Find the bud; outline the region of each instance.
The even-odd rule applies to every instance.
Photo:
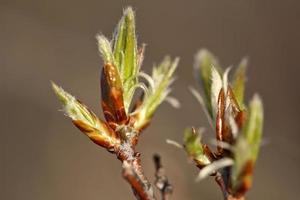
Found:
[[[211,77],[212,71],[212,67],[216,68],[218,70],[217,71],[221,72],[218,62],[214,55],[212,53],[205,49],[201,49],[195,56],[194,67],[197,80],[199,81],[203,88],[204,92],[205,102],[208,112],[212,118],[213,114],[211,102],[211,93],[212,81]]]
[[[52,82],[52,87],[55,93],[63,105],[63,109],[66,115],[71,118],[73,123],[77,127],[94,142],[101,146],[106,147],[104,148],[110,149],[114,147],[115,145],[119,143],[119,140],[113,131],[82,103],[74,97]]]
[[[124,123],[127,119],[126,113],[124,107],[123,96],[122,83],[119,74],[118,70],[114,65],[110,63],[106,63],[103,68],[102,70],[101,77],[101,91],[102,101],[101,103],[106,120],[108,123],[113,125],[114,123],[119,124],[120,124]]]
[[[255,95],[251,101],[249,107],[249,115],[245,125],[242,130],[242,132],[237,139],[236,143],[233,149],[234,159],[234,163],[231,177],[232,181],[232,185],[234,192],[239,193],[243,193],[251,187],[252,183],[253,170],[258,154],[261,143],[262,132],[263,126],[263,108],[261,100],[259,96]]]
[[[138,60],[137,51],[137,42],[135,30],[135,17],[134,12],[130,6],[124,12],[123,16],[119,22],[119,23],[113,37],[113,54],[115,59],[116,65],[120,73],[120,75],[123,85],[123,93],[125,109],[128,114],[129,112],[129,108],[134,94],[134,90],[132,89],[137,83],[137,75],[139,71]]]
[[[194,130],[196,129],[186,129],[184,135],[184,146],[187,153],[196,163],[198,167],[202,168],[210,164],[211,163],[213,159],[213,155],[209,149],[208,146],[201,143],[201,134],[203,133],[198,133]]]

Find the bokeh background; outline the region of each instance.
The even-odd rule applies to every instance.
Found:
[[[187,89],[190,84],[196,86],[192,69],[193,57],[197,50],[204,47],[216,54],[223,66],[237,65],[242,57],[247,56],[251,59],[248,71],[247,94],[248,100],[256,91],[262,96],[265,108],[265,117],[264,138],[266,144],[262,148],[255,172],[254,186],[247,195],[248,199],[297,199],[299,195],[300,161],[299,141],[300,137],[299,108],[299,91],[300,2],[295,0],[197,0],[191,1],[169,0],[134,1],[116,0],[70,1],[66,0],[0,0],[0,83],[1,121],[0,200],[64,200],[135,199],[130,188],[120,175],[121,171],[121,163],[113,156],[95,145],[76,129],[59,110],[60,106],[50,87],[51,79],[79,98],[101,117],[99,86],[99,75],[102,61],[97,52],[95,34],[101,32],[109,37],[121,16],[124,7],[131,5],[136,9],[138,40],[147,44],[146,56],[143,68],[148,73],[154,63],[158,63],[165,54],[181,57],[173,93],[182,103],[182,107],[177,111],[167,104],[162,104],[155,116],[151,125],[143,134],[138,147],[142,155],[146,175],[153,181],[154,168],[152,161],[152,153],[160,153],[168,175],[175,188],[173,199],[178,200],[204,199],[208,200],[221,199],[221,193],[211,178],[195,184],[196,167],[188,161],[184,152],[166,144],[165,140],[169,138],[181,142],[183,129],[191,125],[208,127],[207,121],[199,105]],[[212,136],[212,131],[207,129],[205,138]]]

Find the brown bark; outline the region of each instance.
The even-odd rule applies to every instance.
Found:
[[[121,160],[123,169],[122,173],[124,178],[131,186],[133,190],[134,194],[138,200],[156,200],[152,186],[144,174],[141,164],[140,155],[138,152],[135,152],[134,148],[130,145],[127,143],[123,143],[117,151],[117,155],[119,160]]]
[[[144,200],[155,200],[153,189],[151,185],[144,175],[142,170],[141,167],[139,159],[136,159],[132,161],[124,161],[123,164],[123,176],[131,186],[137,199]]]

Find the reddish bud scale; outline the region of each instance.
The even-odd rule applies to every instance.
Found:
[[[231,143],[232,139],[232,135],[227,124],[226,125],[225,116],[225,96],[223,88],[220,91],[218,98],[217,110],[216,123],[216,137],[217,141]],[[219,144],[217,147],[217,156],[221,156],[224,154],[224,150]]]
[[[238,180],[241,180],[241,183],[238,188],[236,188],[233,195],[236,197],[240,197],[244,196],[247,191],[251,188],[252,182],[252,177],[254,169],[254,164],[252,160],[248,160],[244,166],[243,169],[238,178]]]
[[[219,93],[218,100],[217,109],[216,126],[216,137],[218,141],[223,141],[224,138],[223,137],[224,122],[225,110],[225,100],[224,91],[222,88]]]
[[[234,115],[235,121],[239,129],[243,126],[246,120],[246,112],[242,110],[241,109],[239,104],[238,106],[238,103],[233,92],[231,87],[229,87],[228,90],[228,96],[230,99],[230,103],[233,109],[233,113]]]
[[[229,85],[228,87],[227,96],[229,97],[230,101],[230,105],[232,106],[234,114],[235,113],[237,113],[241,111],[240,106],[237,101],[231,87]]]
[[[241,129],[244,125],[246,121],[247,117],[247,115],[245,111],[242,111],[238,112],[235,118],[235,120],[237,124],[239,129]]]
[[[95,143],[105,148],[110,149],[114,148],[114,143],[113,143],[109,140],[105,140],[100,134],[102,133],[96,133],[98,130],[88,125],[80,120],[72,120],[73,124],[81,131],[85,134]],[[112,130],[103,123],[105,134],[109,134],[109,137],[111,137],[111,140],[118,140],[117,136],[113,130]]]
[[[111,125],[112,124],[121,124],[125,123],[126,120],[127,122],[127,117],[124,106],[123,97],[122,84],[121,79],[119,75],[118,69],[112,64],[108,63],[106,63],[103,68],[102,70],[101,77],[101,87],[102,101],[101,103],[106,121]]]
[[[208,146],[209,145],[203,144],[203,148],[204,154],[208,157],[211,162],[215,161],[216,159],[216,157],[212,152]]]

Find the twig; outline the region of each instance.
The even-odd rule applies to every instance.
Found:
[[[124,161],[123,164],[123,177],[128,181],[132,188],[137,199],[144,200],[155,200],[154,193],[150,183],[148,181],[145,177],[141,171],[141,167],[135,162],[139,162],[136,160],[130,162],[128,161]]]
[[[169,182],[167,176],[165,175],[165,171],[161,163],[161,159],[159,155],[157,154],[156,153],[153,157],[154,162],[156,171],[155,174],[156,179],[155,182],[156,187],[160,190],[162,198],[162,200],[169,200],[171,195],[173,191],[173,187],[172,186]]]
[[[118,158],[122,163],[123,171],[122,173],[124,178],[131,186],[134,192],[134,194],[138,200],[156,200],[153,189],[150,183],[146,177],[145,176],[142,169],[140,157],[140,153],[136,152],[135,151],[134,145],[131,145],[127,143],[122,143],[116,153]],[[130,143],[134,143],[132,139]]]

